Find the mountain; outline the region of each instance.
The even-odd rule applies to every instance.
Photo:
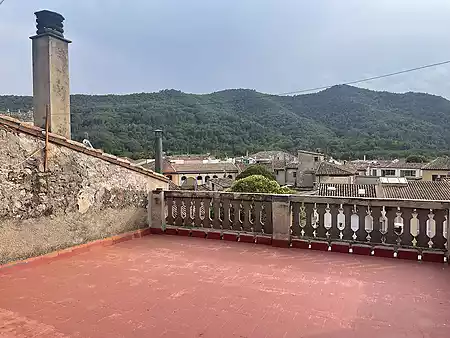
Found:
[[[396,94],[387,92],[379,92],[348,86],[341,85],[313,94],[290,96],[280,96],[264,94],[251,90],[242,89],[226,90],[205,95],[188,94],[173,90],[164,90],[157,93],[144,93],[125,95],[71,95],[73,138],[80,140],[87,135],[93,146],[115,154],[134,158],[153,156],[153,130],[159,128],[164,129],[164,149],[171,153],[201,153],[210,152],[217,155],[238,155],[261,150],[278,149],[293,151],[297,149],[320,149],[338,158],[377,157],[394,157],[421,154],[431,156],[450,153],[450,101],[441,97],[419,93]],[[0,111],[8,109],[12,111],[30,109],[32,104],[29,96],[0,96]]]

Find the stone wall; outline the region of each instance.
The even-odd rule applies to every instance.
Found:
[[[44,173],[43,161],[44,157],[44,141],[34,136],[18,132],[0,124],[0,264],[41,254],[139,228],[148,226],[146,209],[148,192],[157,188],[167,189],[167,182],[155,175],[147,175],[61,145],[49,144],[49,171]]]

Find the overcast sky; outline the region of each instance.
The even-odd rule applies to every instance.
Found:
[[[205,93],[230,88],[250,88],[269,93],[279,93],[349,81],[442,61],[450,59],[450,0],[127,0],[6,0],[0,7],[0,94],[31,94],[31,41],[27,38],[35,33],[34,11],[44,9],[54,10],[65,16],[65,36],[73,41],[70,48],[71,93],[115,93],[150,92],[170,88],[196,93]],[[395,91],[420,91],[450,97],[450,64],[434,68],[359,85],[371,89]]]

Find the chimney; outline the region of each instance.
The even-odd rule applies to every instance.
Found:
[[[71,41],[64,38],[64,34],[63,25],[64,17],[57,13],[46,10],[35,12],[36,17],[37,29],[36,35],[29,38],[32,40],[33,86],[34,124],[45,129],[46,113],[46,106],[49,105],[49,130],[52,132],[70,139],[71,135],[70,120],[70,100],[69,83],[68,60],[68,45]]]
[[[162,130],[155,130],[155,171],[158,173],[162,174],[163,151],[162,148]]]

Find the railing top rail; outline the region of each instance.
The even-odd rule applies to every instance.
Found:
[[[178,191],[164,191],[166,197],[191,198],[209,198],[232,199],[251,200],[272,202],[273,201],[307,203],[330,204],[356,205],[371,206],[399,207],[421,209],[450,209],[450,201],[417,200],[409,199],[404,200],[383,198],[373,198],[361,197],[357,198],[337,197],[328,197],[308,195],[278,195],[254,193],[239,193],[208,191]]]

